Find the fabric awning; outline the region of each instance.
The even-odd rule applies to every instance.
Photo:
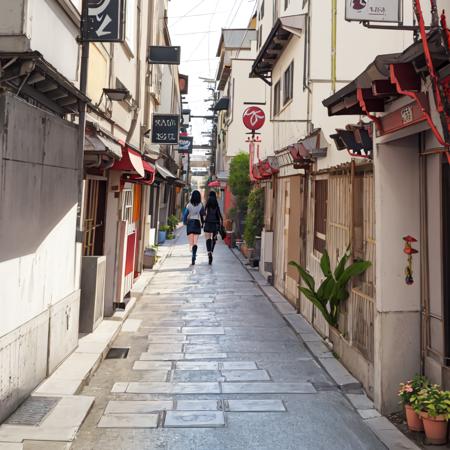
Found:
[[[208,187],[217,188],[219,188],[221,185],[220,181],[216,180],[214,181],[212,181],[208,183]]]
[[[167,169],[163,166],[162,166],[158,163],[156,163],[156,168],[158,175],[160,175],[163,179],[168,180],[173,180],[177,179],[176,175],[173,174]]]
[[[221,97],[214,106],[214,111],[219,111],[228,110],[230,101],[229,97]]]
[[[112,170],[118,170],[128,172],[134,172],[141,176],[141,177],[145,177],[145,171],[141,154],[135,150],[131,149],[128,145],[122,144],[122,159],[114,163]]]
[[[279,58],[288,44],[292,36],[300,37],[302,32],[305,28],[305,14],[281,17],[277,20],[259,53],[252,67],[250,76],[260,78],[267,83],[271,85],[271,73]]]

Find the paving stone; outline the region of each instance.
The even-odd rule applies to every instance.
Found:
[[[172,363],[169,361],[135,361],[134,365],[133,366],[133,370],[164,370],[169,371],[172,367]]]
[[[270,399],[268,400],[228,400],[228,407],[229,411],[236,412],[283,412],[287,410],[282,400],[274,399]]]
[[[374,405],[372,401],[364,394],[346,394],[346,396],[352,405],[357,409],[374,409]]]
[[[115,382],[113,386],[111,392],[114,393],[125,393],[129,383],[127,382]]]
[[[364,409],[362,410],[358,410],[359,415],[364,419],[369,419],[379,417],[381,417],[381,414],[375,409]]]
[[[214,382],[225,381],[225,379],[219,371],[189,370],[176,370],[172,372],[172,376],[171,381],[174,382]]]
[[[201,361],[197,362],[187,361],[178,361],[180,362],[176,362],[176,369],[179,370],[190,370],[188,371],[197,370],[218,370],[219,366],[219,362],[205,362]]]
[[[151,343],[160,344],[172,344],[181,343],[179,344],[187,343],[188,341],[185,335],[180,335],[182,334],[176,335],[177,334],[170,335],[157,334],[153,335],[149,335],[147,340]]]
[[[227,382],[234,381],[270,381],[270,377],[266,370],[222,370],[221,372]]]
[[[219,383],[213,382],[187,383],[152,382],[130,382],[126,390],[127,393],[133,393],[140,394],[138,393],[159,394],[220,394],[221,391]]]
[[[219,401],[215,400],[178,400],[176,406],[176,410],[182,411],[215,411],[219,410]]]
[[[312,394],[317,392],[311,383],[277,383],[273,382],[261,383],[239,383],[227,382],[222,384],[222,392],[225,394],[298,394]]]
[[[173,402],[171,401],[158,400],[138,401],[117,401],[113,400],[108,402],[107,406],[104,413],[105,415],[114,414],[145,414],[152,413],[160,411],[169,410],[173,409]]]
[[[227,353],[206,353],[202,354],[198,353],[187,353],[185,354],[185,358],[186,360],[207,359],[223,359],[228,357]]]
[[[322,339],[320,335],[316,333],[300,333],[300,335],[301,339],[305,342],[318,342],[322,341]]]
[[[225,334],[224,328],[222,327],[183,327],[181,332],[187,335],[221,335]]]
[[[142,323],[142,320],[134,319],[127,319],[123,324],[121,331],[124,332],[137,332],[140,327]]]
[[[100,428],[157,428],[159,416],[158,414],[110,414],[112,415],[103,416],[100,420],[97,426]]]
[[[314,342],[308,342],[308,347],[311,352],[318,358],[326,358],[328,357],[334,359],[334,357],[332,353],[328,347],[322,342],[318,341]]]
[[[357,388],[361,386],[358,380],[351,375],[348,371],[337,359],[333,358],[320,358],[320,363],[324,366],[328,373],[333,379],[336,383],[336,384],[342,388]]]
[[[218,344],[186,344],[183,350],[187,353],[207,353],[222,352],[223,350],[222,346]]]
[[[176,334],[181,333],[181,327],[144,327],[143,326],[150,335],[153,334],[164,334],[162,335]]]
[[[220,411],[168,411],[164,423],[164,427],[169,428],[197,428],[220,427],[225,426],[225,420],[224,413]]]
[[[251,361],[237,361],[235,362],[225,361],[221,363],[222,370],[257,370],[258,368],[255,362]]]
[[[141,354],[140,359],[142,361],[170,361],[183,360],[184,358],[184,354],[182,353],[151,353],[145,352]]]
[[[175,343],[177,344],[157,344],[153,343],[149,345],[147,352],[150,353],[161,353],[170,352],[181,353],[183,350],[183,344]]]

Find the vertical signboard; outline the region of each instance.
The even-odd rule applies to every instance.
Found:
[[[87,18],[84,20],[86,25],[83,37],[85,41],[96,42],[124,42],[125,16],[125,0],[87,0]]]
[[[178,144],[180,123],[180,116],[176,114],[153,114],[152,123],[152,144],[160,144],[173,145]]]
[[[190,154],[192,154],[193,148],[193,137],[191,136],[180,136],[179,138],[178,149],[177,149],[179,153]]]
[[[401,0],[345,0],[346,4],[345,19],[348,21],[359,21],[382,22],[387,22],[398,23],[402,22],[402,15]]]

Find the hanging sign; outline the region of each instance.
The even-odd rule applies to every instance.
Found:
[[[345,19],[348,21],[359,21],[382,22],[387,22],[398,23],[402,22],[402,15],[401,0],[346,0],[346,4]]]
[[[181,50],[179,46],[150,46],[148,52],[148,64],[157,64],[180,65],[180,60]]]
[[[191,136],[184,136],[180,135],[179,140],[178,147],[177,151],[182,154],[192,154],[193,148],[193,137]]]
[[[87,18],[85,18],[85,28],[83,37],[85,41],[96,42],[124,42],[125,36],[124,30],[125,28],[125,13],[124,9],[125,5],[125,0],[87,0]]]
[[[180,116],[176,114],[153,114],[152,121],[152,143],[156,144],[160,144],[173,145],[178,144],[179,136]]]
[[[252,131],[255,131],[259,129],[264,125],[265,121],[265,115],[264,111],[260,108],[255,106],[251,106],[246,109],[243,114],[243,122],[246,128]]]

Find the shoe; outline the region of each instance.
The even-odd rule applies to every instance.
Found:
[[[197,253],[198,246],[196,245],[194,245],[192,249],[192,265],[195,265]]]
[[[211,265],[213,261],[213,256],[211,252],[210,253],[209,251],[208,256],[209,265]]]

